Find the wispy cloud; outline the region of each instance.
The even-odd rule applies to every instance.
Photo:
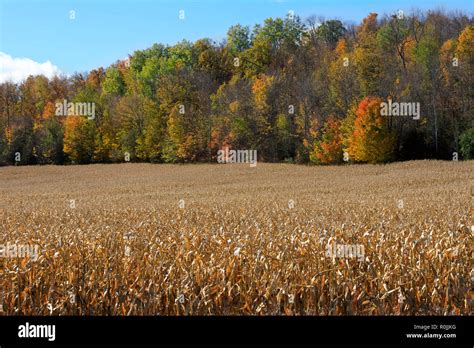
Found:
[[[61,73],[60,69],[49,61],[42,63],[40,63],[28,58],[15,58],[3,52],[0,52],[0,83],[10,81],[18,83],[25,79],[30,75],[44,75],[49,78],[50,78]]]

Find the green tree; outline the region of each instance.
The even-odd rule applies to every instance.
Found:
[[[317,28],[316,33],[317,37],[324,42],[329,45],[334,46],[345,33],[347,31],[341,21],[337,20],[329,20],[324,22]]]

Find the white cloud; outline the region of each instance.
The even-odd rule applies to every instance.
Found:
[[[44,75],[49,78],[50,78],[61,73],[60,69],[49,61],[43,63],[39,63],[27,58],[14,58],[6,53],[0,52],[0,83],[7,81],[11,81],[17,83],[25,79],[30,75]]]

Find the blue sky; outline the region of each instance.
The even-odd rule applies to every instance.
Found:
[[[25,58],[41,63],[49,61],[63,73],[70,74],[76,71],[85,71],[101,66],[105,67],[138,49],[146,48],[157,42],[172,44],[183,39],[194,40],[205,37],[219,41],[223,39],[229,26],[238,23],[252,26],[269,17],[284,17],[290,9],[303,18],[314,15],[358,22],[370,12],[385,13],[392,13],[400,9],[409,12],[412,8],[427,9],[443,8],[447,10],[462,10],[469,15],[474,14],[474,1],[470,0],[393,1],[373,0],[221,0],[99,0],[0,0],[0,52],[9,56],[11,60]],[[185,10],[185,20],[179,19],[179,10]],[[71,9],[75,11],[75,19],[71,21],[69,17]],[[31,62],[25,60],[21,66],[28,66]]]

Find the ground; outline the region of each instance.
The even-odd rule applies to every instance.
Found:
[[[471,261],[472,254],[474,162],[415,161],[382,165],[309,166],[258,163],[257,167],[241,164],[195,164],[191,165],[125,164],[70,166],[26,166],[0,168],[0,246],[4,246],[0,270],[0,313],[45,315],[74,314],[100,315],[155,314],[306,314],[328,315],[364,314],[473,314]],[[6,257],[5,247],[38,246],[38,257]]]

